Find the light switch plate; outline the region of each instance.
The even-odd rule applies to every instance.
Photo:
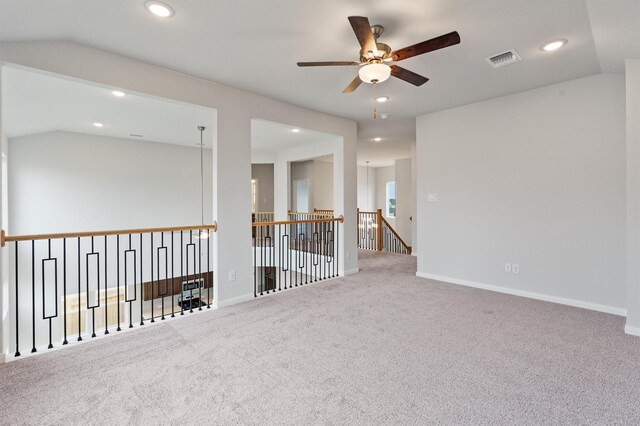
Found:
[[[428,194],[427,197],[427,201],[431,202],[438,201],[438,194]]]

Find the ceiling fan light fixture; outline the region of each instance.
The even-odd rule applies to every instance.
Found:
[[[361,67],[358,73],[360,78],[363,82],[371,84],[376,83],[380,83],[386,81],[390,77],[391,73],[391,69],[388,65],[380,63],[371,63]]]

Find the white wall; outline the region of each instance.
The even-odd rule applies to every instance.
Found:
[[[640,336],[640,60],[626,60],[626,138],[626,174],[627,214],[626,218],[627,230],[627,268],[626,272],[627,284],[627,304],[628,314],[625,332]]]
[[[30,234],[194,225],[201,223],[200,162],[200,148],[57,131],[10,139],[9,144],[10,167],[9,172],[9,208],[12,219],[9,228],[10,235]],[[205,213],[204,219],[206,224],[212,223],[212,162],[210,149],[204,149]]]
[[[391,225],[395,228],[395,218],[386,217],[386,186],[387,182],[395,182],[395,166],[389,166],[387,167],[381,167],[375,168],[375,172],[376,176],[375,180],[376,184],[375,209],[381,209],[383,215]]]
[[[7,263],[9,258],[8,251],[5,247],[0,247],[0,344],[0,362],[3,362],[5,354],[8,350],[9,310],[9,287],[8,282],[9,278],[8,269],[3,266]],[[0,163],[0,200],[2,200],[2,208],[0,208],[0,224],[2,224],[2,230],[8,223],[6,204],[7,195],[5,178],[6,172],[4,161]],[[0,151],[2,156],[7,155],[7,142],[2,121],[3,114],[2,111],[2,102],[0,102]],[[0,67],[0,94],[1,92],[3,71]]]
[[[1,56],[5,62],[118,88],[122,90],[160,97],[216,109],[217,113],[215,119],[217,132],[214,136],[214,214],[219,226],[214,238],[215,254],[214,271],[216,307],[253,299],[251,236],[250,166],[251,162],[251,118],[257,118],[339,136],[342,143],[336,148],[340,153],[340,162],[336,161],[338,180],[345,189],[339,192],[340,201],[334,204],[337,214],[345,215],[344,236],[340,242],[340,253],[355,252],[356,242],[356,156],[357,126],[355,121],[320,113],[219,84],[203,80],[128,58],[69,42],[49,41],[5,42],[0,44]],[[357,259],[353,256],[342,260],[340,265],[349,271],[357,270]],[[231,270],[236,272],[236,281],[229,280]]]
[[[295,186],[295,181],[300,180],[308,180],[308,204],[304,211],[305,212],[313,210],[314,196],[314,192],[315,188],[313,176],[314,174],[314,165],[312,160],[306,160],[308,161],[291,162],[291,203],[289,206],[289,210],[294,211],[300,211],[297,207],[297,196]]]
[[[412,206],[413,193],[412,188],[412,162],[411,158],[395,160],[396,203],[396,211],[395,230],[407,245],[411,246],[412,242],[412,224],[410,217],[413,215]]]
[[[261,212],[273,212],[274,206],[274,164],[252,164],[251,169],[252,179],[257,179],[258,183],[258,196],[257,209]]]
[[[297,203],[295,189],[295,180],[309,180],[309,207],[304,211],[313,211],[314,208],[319,209],[333,209],[333,199],[334,185],[333,166],[332,162],[317,160],[308,160],[304,161],[291,162],[291,204],[288,209],[295,211]]]
[[[473,285],[488,285],[507,291],[623,314],[626,306],[625,261],[625,105],[624,79],[621,75],[604,75],[593,76],[419,117],[417,121],[418,244],[418,275]],[[520,264],[520,274],[504,272],[505,262]],[[439,194],[439,202],[427,202],[427,193]]]
[[[412,179],[411,202],[411,206],[413,219],[411,225],[412,230],[411,231],[412,236],[411,240],[412,251],[412,255],[417,256],[418,241],[417,234],[418,225],[417,204],[417,173],[416,150],[416,146],[414,143],[412,146],[411,165],[412,163]]]
[[[357,178],[358,182],[358,196],[357,205],[360,210],[365,211],[374,211],[376,208],[376,169],[372,167],[358,166],[357,170],[358,176]]]
[[[334,184],[333,179],[333,163],[328,161],[314,160],[313,162],[314,172],[313,170],[314,191],[313,195],[314,203],[313,208],[328,210],[326,209],[333,210],[333,188]]]

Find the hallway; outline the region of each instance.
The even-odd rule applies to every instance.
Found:
[[[5,424],[123,424],[174,424],[185,420],[219,424],[453,424],[638,423],[640,419],[640,340],[622,333],[622,317],[422,279],[415,277],[415,257],[360,251],[360,274],[309,285],[227,308],[150,325],[116,336],[0,365],[0,423]]]

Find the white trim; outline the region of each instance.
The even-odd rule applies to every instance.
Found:
[[[625,333],[631,335],[636,336],[640,336],[640,327],[637,327],[631,326],[627,324],[626,326],[625,324]]]
[[[523,297],[586,309],[597,311],[620,316],[626,317],[627,313],[626,309],[572,299],[521,290],[513,289],[506,287],[486,284],[463,280],[449,277],[417,272],[416,275],[418,277],[481,289],[503,293]]]
[[[346,276],[355,274],[359,273],[359,267],[354,268],[349,270],[345,270],[343,273],[343,276]]]
[[[214,306],[216,309],[221,308],[227,307],[233,305],[251,300],[254,300],[255,298],[254,294],[250,293],[245,295],[240,296],[229,299],[221,300],[223,301],[218,301],[214,300]]]

